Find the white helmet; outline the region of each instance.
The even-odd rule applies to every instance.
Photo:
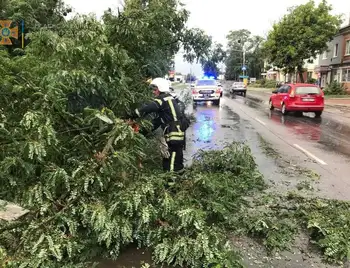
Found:
[[[153,87],[157,87],[160,92],[170,92],[169,82],[166,79],[158,77],[158,78],[153,79],[150,84],[152,88]]]

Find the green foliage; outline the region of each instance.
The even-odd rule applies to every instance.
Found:
[[[223,62],[226,56],[226,53],[223,48],[222,44],[215,44],[212,48],[208,57],[204,59],[201,60],[203,71],[207,75],[216,77],[219,75],[220,71],[218,65],[219,63]]]
[[[306,83],[315,84],[317,80],[314,78],[308,78],[307,81],[308,82]]]
[[[37,1],[22,3],[26,8],[18,6],[14,15],[24,14],[29,7],[33,20],[38,20],[38,24],[33,23],[29,37],[31,42],[23,53],[9,55],[6,50],[0,50],[1,67],[0,132],[0,198],[17,203],[29,210],[28,214],[18,221],[10,223],[0,223],[1,251],[0,266],[13,267],[86,267],[84,263],[96,257],[116,258],[122,248],[133,242],[156,249],[158,244],[167,243],[175,245],[166,255],[168,262],[177,261],[203,263],[211,261],[225,262],[229,253],[224,242],[224,232],[210,225],[195,233],[193,222],[186,223],[190,237],[177,228],[184,219],[179,216],[172,230],[163,230],[156,222],[161,216],[174,217],[187,208],[176,203],[169,209],[166,204],[169,194],[164,187],[165,176],[158,173],[160,158],[156,141],[137,133],[124,121],[135,107],[149,98],[150,91],[144,80],[148,74],[162,75],[166,70],[165,65],[182,45],[192,60],[206,54],[212,41],[199,30],[184,28],[187,18],[187,11],[179,8],[177,1],[153,1],[145,8],[137,1],[128,1],[123,11],[116,16],[107,11],[103,25],[90,16],[78,16],[66,22],[59,19],[61,1],[48,2],[49,7]],[[149,130],[149,121],[143,120],[138,122],[144,130]],[[178,232],[179,244],[172,237],[172,232]],[[13,9],[6,5],[5,14],[10,14]],[[155,260],[163,261],[163,253]],[[166,26],[159,30],[160,22]],[[57,11],[56,17],[49,13]],[[167,40],[175,44],[166,44]],[[186,247],[193,249],[187,252]],[[141,160],[143,169],[139,165]]]
[[[118,44],[130,54],[132,54],[138,69],[141,70],[142,75],[148,77],[164,76],[169,70],[173,56],[177,53],[181,47],[184,51],[184,55],[185,59],[191,62],[197,59],[201,59],[207,56],[211,43],[211,38],[199,29],[190,29],[186,28],[186,24],[189,14],[187,10],[180,6],[178,0],[160,1],[149,1],[145,6],[141,1],[135,0],[129,0],[122,13],[114,14],[111,9],[105,13],[103,18],[106,25],[108,39],[112,45]]]
[[[349,252],[348,228],[341,228],[349,222],[348,204],[316,200],[285,199],[275,196],[265,199],[258,194],[266,188],[248,145],[235,143],[222,150],[198,153],[195,158],[193,167],[182,176],[161,173],[158,169],[160,157],[155,140],[136,133],[124,120],[135,106],[147,99],[150,93],[144,81],[146,75],[163,73],[169,60],[179,47],[183,46],[189,59],[205,57],[211,40],[196,29],[183,29],[187,16],[186,11],[179,9],[175,1],[153,1],[146,6],[137,1],[129,0],[121,13],[114,15],[110,11],[105,14],[105,26],[88,16],[81,16],[67,22],[58,21],[51,29],[35,27],[29,37],[31,41],[22,56],[9,55],[6,50],[0,50],[0,75],[2,79],[0,105],[0,198],[17,203],[29,210],[28,214],[13,222],[0,222],[0,267],[16,268],[21,267],[74,268],[85,267],[94,258],[117,258],[121,250],[132,243],[151,248],[156,262],[195,267],[212,264],[222,267],[241,267],[238,255],[228,242],[228,231],[260,237],[269,249],[281,248],[292,239],[297,227],[309,228],[316,244],[322,249],[329,260],[340,260]],[[33,18],[47,16],[46,7],[35,1],[31,5]],[[293,213],[273,210],[273,204],[290,204]],[[146,131],[149,127],[149,122],[143,119],[139,123]],[[55,10],[57,2],[52,1],[49,11]],[[167,26],[158,31],[160,21]],[[182,37],[178,40],[171,33],[177,33]],[[261,207],[270,211],[260,212]],[[254,212],[250,210],[254,200]],[[167,41],[177,44],[168,46]]]
[[[223,267],[241,267],[238,256],[227,242],[226,232],[236,221],[232,215],[239,213],[246,202],[243,197],[265,188],[262,176],[258,171],[250,150],[246,145],[236,143],[221,151],[201,152],[196,156],[194,166],[182,177],[173,178],[177,182],[167,190],[163,182],[170,179],[167,174],[155,173],[146,169],[141,172],[127,172],[126,177],[116,174],[111,179],[108,172],[117,162],[107,161],[100,167],[93,160],[89,163],[100,170],[100,176],[94,179],[93,171],[80,177],[86,168],[75,171],[74,178],[66,174],[63,183],[64,191],[60,197],[52,196],[54,192],[60,192],[62,184],[54,184],[53,180],[61,178],[64,170],[54,171],[46,175],[46,182],[42,181],[27,192],[23,190],[31,199],[24,203],[32,212],[18,223],[6,227],[8,236],[15,241],[6,245],[10,260],[5,267],[35,267],[39,265],[46,267],[77,267],[95,256],[117,257],[121,248],[135,241],[140,246],[153,248],[155,261],[182,266],[186,264],[192,267],[202,267],[202,265],[219,264]]]
[[[310,243],[320,249],[324,256],[326,261],[341,263],[348,260],[350,244],[348,238],[350,234],[347,227],[350,221],[350,215],[349,213],[350,203],[333,200],[327,200],[316,198],[307,198],[301,197],[295,194],[290,194],[286,196],[273,194],[265,194],[258,197],[245,217],[241,221],[246,227],[247,234],[262,239],[266,247],[271,251],[277,249],[283,249],[288,248],[293,241],[296,234],[301,230],[309,235]]]
[[[273,29],[269,32],[267,40],[264,44],[264,52],[269,62],[274,64],[277,68],[283,68],[288,74],[296,70],[301,74],[303,69],[304,61],[313,58],[328,49],[327,43],[332,39],[337,32],[341,22],[340,17],[331,15],[330,12],[333,8],[324,0],[316,6],[314,1],[310,1],[305,4],[294,7],[289,9],[289,13],[282,18],[278,23],[274,24]],[[301,75],[300,78],[303,79]]]
[[[44,27],[53,30],[58,30],[61,25],[65,22],[65,16],[71,12],[71,8],[65,5],[62,0],[25,0],[27,1],[19,0],[7,0],[0,3],[0,18],[10,19],[18,23],[19,23],[23,20],[25,24],[25,35],[31,32],[39,30]],[[21,48],[21,31],[19,31],[19,40],[13,39],[12,38],[13,46],[5,46],[11,54],[20,54],[20,51],[16,51],[16,48]],[[25,46],[31,42],[27,35],[25,36]]]
[[[263,38],[259,36],[251,36],[251,34],[248,30],[243,29],[235,31],[230,31],[227,37],[228,43],[228,47],[226,62],[226,68],[225,79],[230,80],[238,80],[238,76],[242,74],[243,52],[243,47],[245,50],[245,63],[247,67],[246,74],[251,77],[260,78],[261,76],[261,71],[264,65],[262,52],[261,49],[261,45],[263,41]]]
[[[254,83],[250,85],[251,87],[262,88],[274,88],[275,90],[276,86],[276,83],[278,83],[274,80],[260,79],[262,80],[258,80]]]
[[[324,91],[325,95],[346,95],[347,93],[346,89],[345,89],[344,85],[336,81],[333,81],[325,87]]]

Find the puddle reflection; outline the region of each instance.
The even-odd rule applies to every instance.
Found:
[[[309,117],[305,116],[298,117],[294,115],[286,116],[281,115],[278,111],[269,111],[268,116],[271,120],[277,123],[282,124],[287,128],[292,130],[293,134],[301,136],[305,139],[315,142],[324,149],[335,153],[339,153],[350,157],[350,143],[346,137],[348,137],[350,133],[344,132],[345,131],[340,132],[339,129],[346,130],[331,120],[327,119]]]
[[[321,131],[320,127],[322,123],[322,119],[320,118],[314,119],[316,118],[306,118],[307,121],[305,122],[297,120],[291,116],[284,116],[277,111],[277,112],[273,112],[269,111],[268,116],[272,121],[277,122],[284,125],[292,130],[294,134],[306,136],[309,140],[318,141],[321,139],[322,129]]]

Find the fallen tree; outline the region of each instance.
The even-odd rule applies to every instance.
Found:
[[[341,260],[348,249],[348,231],[341,228],[350,218],[346,211],[347,203],[316,200],[309,200],[264,194],[265,185],[247,145],[236,143],[223,150],[198,153],[192,168],[182,177],[171,177],[158,171],[160,156],[153,141],[134,131],[124,120],[134,105],[148,97],[147,87],[143,81],[146,75],[163,71],[144,67],[154,61],[152,57],[138,61],[131,53],[136,47],[132,38],[132,23],[125,33],[129,41],[119,45],[112,37],[115,33],[108,23],[104,26],[89,17],[79,17],[64,24],[56,31],[41,29],[30,36],[32,42],[20,56],[14,57],[1,50],[0,74],[3,79],[1,84],[0,165],[0,198],[20,205],[30,212],[15,222],[0,222],[0,267],[83,267],[95,257],[117,258],[122,248],[132,243],[152,249],[155,262],[201,267],[207,264],[218,264],[222,267],[240,267],[240,257],[230,245],[228,234],[235,233],[262,238],[271,251],[293,241],[293,236],[300,228],[313,230],[320,235],[314,239],[330,261]],[[293,213],[281,213],[281,208],[271,206],[278,202],[291,203]],[[186,31],[179,42],[184,42],[197,31]],[[164,183],[174,179],[174,185],[167,189]],[[131,5],[129,13],[138,13],[136,5]],[[139,121],[143,128],[148,129],[148,121]],[[110,24],[119,23],[118,17],[113,17]],[[189,59],[194,56],[188,45]],[[133,42],[132,48],[127,47],[128,42]],[[139,169],[139,160],[143,165],[143,169]],[[322,222],[315,221],[322,215]],[[286,220],[276,222],[276,218]],[[180,30],[183,24],[177,23]],[[166,63],[166,57],[160,57]]]

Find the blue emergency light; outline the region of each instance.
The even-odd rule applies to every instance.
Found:
[[[203,76],[202,79],[207,80],[215,80],[215,77],[213,76]]]

